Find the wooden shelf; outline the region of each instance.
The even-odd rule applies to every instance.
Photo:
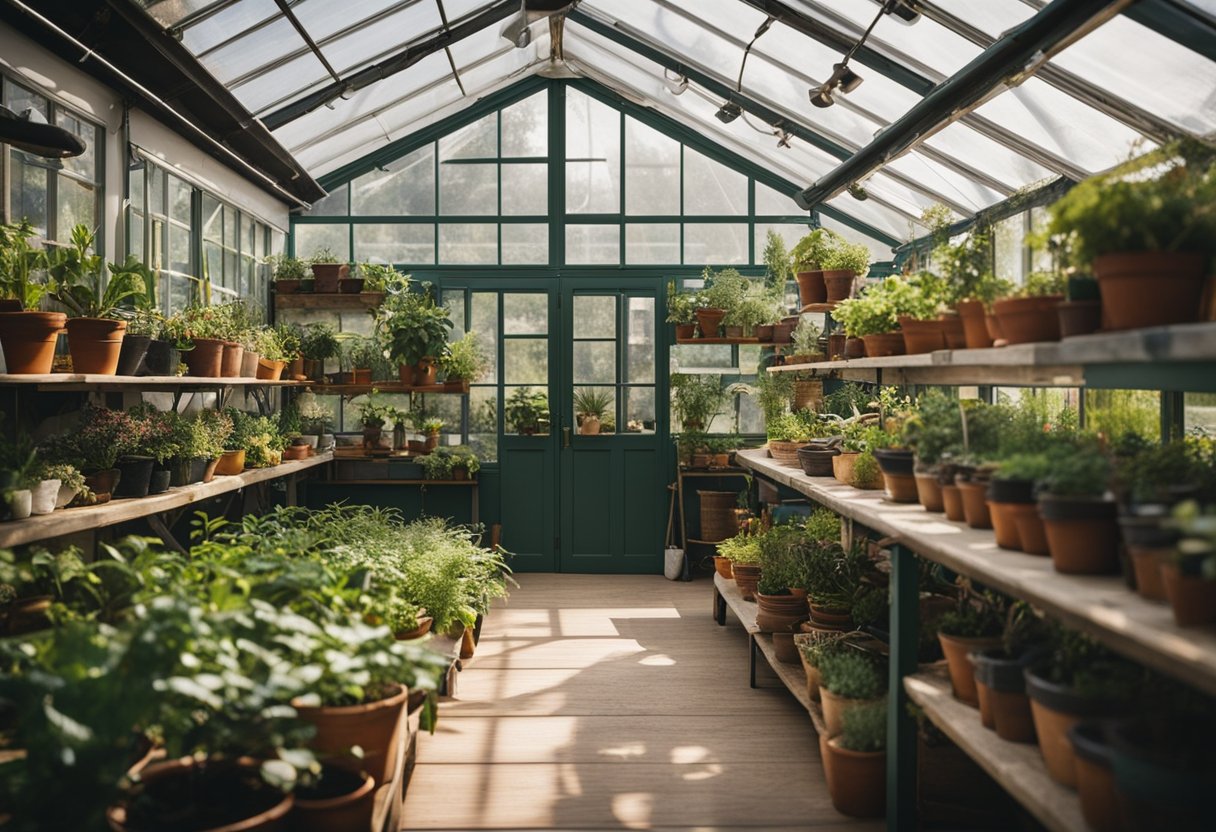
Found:
[[[350,396],[370,393],[372,389],[387,394],[428,393],[433,394],[449,394],[460,395],[469,393],[469,386],[466,381],[458,387],[449,387],[445,384],[425,385],[406,385],[391,380],[356,384],[318,384],[310,382],[303,383],[313,392],[319,395],[337,395]]]
[[[63,373],[39,374],[16,374],[0,373],[0,386],[23,387],[32,387],[39,390],[56,390],[68,392],[83,390],[169,390],[193,388],[208,389],[261,386],[272,387],[288,387],[297,386],[301,383],[293,380],[261,380],[252,378],[238,377],[154,376],[129,376]]]
[[[475,486],[479,483],[476,478],[465,480],[441,480],[419,479],[397,479],[386,478],[382,479],[332,479],[327,481],[325,485],[351,485],[355,484],[364,485],[403,485],[444,486]]]
[[[754,337],[727,338],[723,337],[711,337],[713,338],[699,337],[701,338],[676,339],[677,345],[757,345],[761,343],[758,338]]]
[[[826,302],[820,303],[807,304],[799,309],[800,313],[830,313],[838,306],[838,302]]]
[[[1149,388],[1150,383],[1138,383],[1127,374],[1128,366],[1143,365],[1154,374],[1150,378],[1152,389],[1209,389],[1216,380],[1216,373],[1211,366],[1216,360],[1216,323],[1197,323],[1074,337],[1060,342],[1045,342],[986,349],[942,350],[923,354],[842,360],[768,367],[768,372],[811,372],[864,380],[880,379],[890,384],[1003,384],[1023,386],[1115,386],[1121,376],[1129,387]],[[1199,383],[1189,386],[1174,370],[1198,370],[1188,376]]]
[[[283,294],[275,294],[276,309],[344,310],[374,308],[381,304],[385,296],[383,292],[341,293],[328,293],[322,294],[302,292]]]
[[[1128,657],[1216,695],[1216,627],[1178,628],[1168,605],[1148,601],[1131,591],[1120,576],[1067,576],[1054,571],[1050,558],[997,548],[991,530],[976,530],[946,519],[944,514],[927,512],[921,505],[888,502],[881,491],[862,491],[828,478],[809,478],[799,469],[775,463],[763,449],[737,452],[740,464],[910,548],[917,554],[1010,595],[1029,601],[1071,626],[1084,631]]]
[[[254,484],[293,475],[330,462],[333,456],[327,452],[304,460],[285,462],[277,466],[249,470],[235,476],[217,476],[210,482],[175,488],[161,494],[140,498],[118,499],[101,505],[58,510],[46,515],[33,516],[24,520],[0,523],[0,547],[10,547],[103,527],[173,510]]]
[[[983,768],[1046,827],[1054,832],[1074,832],[1087,828],[1081,813],[1077,793],[1051,780],[1037,744],[1024,744],[1005,741],[981,724],[978,710],[954,698],[948,677],[939,669],[903,678],[904,686],[911,700],[924,710],[929,719]]]

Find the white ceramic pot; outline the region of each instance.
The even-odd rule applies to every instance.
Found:
[[[58,490],[55,506],[56,509],[61,509],[67,506],[76,496],[79,492],[79,489],[74,488],[61,484]]]
[[[8,504],[14,520],[20,520],[28,518],[31,514],[32,500],[32,492],[28,489],[10,491],[8,498]]]
[[[48,514],[55,510],[61,484],[61,479],[51,479],[43,481],[31,490],[32,494],[31,501],[31,513],[37,515]]]
[[[258,365],[260,357],[258,353],[246,349],[242,357],[242,362],[240,370],[240,376],[246,378],[256,378]]]
[[[315,450],[318,447],[320,436],[313,434],[305,434],[301,437],[306,440],[309,447]]]

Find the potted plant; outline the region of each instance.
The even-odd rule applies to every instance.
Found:
[[[448,450],[452,460],[451,467],[453,479],[461,481],[473,478],[480,469],[480,460],[467,446],[456,446]]]
[[[810,616],[813,625],[823,629],[845,630],[852,627],[852,608],[862,585],[867,562],[864,548],[861,544],[845,547],[840,544],[838,531],[835,539],[816,540],[808,552],[807,567],[807,580]]]
[[[438,361],[445,376],[445,386],[464,390],[469,383],[476,383],[484,377],[492,365],[489,357],[479,346],[476,333],[468,331],[461,338],[449,343]]]
[[[1180,627],[1202,626],[1216,621],[1216,515],[1210,512],[1201,514],[1195,501],[1187,501],[1174,508],[1174,520],[1182,537],[1178,542],[1175,557],[1161,560],[1160,567],[1164,593],[1172,608],[1175,621]]]
[[[303,260],[283,254],[269,255],[264,262],[272,266],[274,291],[278,294],[293,294],[299,291],[301,287],[301,282],[307,274],[307,265]]]
[[[390,359],[398,365],[400,382],[407,385],[426,386],[434,384],[438,371],[438,361],[446,349],[448,335],[454,326],[447,308],[435,304],[429,292],[390,292],[377,313],[377,329]]]
[[[425,448],[428,453],[433,451],[439,446],[440,432],[444,424],[442,419],[434,417],[422,419],[420,426],[420,430],[425,437]]]
[[[347,341],[345,354],[346,358],[346,364],[350,367],[352,384],[367,384],[373,381],[373,370],[383,358],[381,350],[373,339],[359,337],[352,337]]]
[[[1062,274],[1042,271],[1029,274],[1022,286],[1009,296],[998,299],[993,303],[993,312],[997,319],[1004,341],[1009,345],[1045,341],[1056,341],[1060,340],[1059,318],[1056,308],[1063,299],[1064,279]]]
[[[294,354],[289,354],[285,348],[280,328],[263,327],[254,330],[253,339],[254,350],[257,355],[255,374],[257,379],[277,381],[281,378],[290,360],[294,360]]]
[[[695,309],[695,315],[702,339],[719,337],[719,328],[726,315],[742,301],[747,292],[749,281],[733,268],[727,268],[716,272],[707,266],[703,272],[705,287],[700,294],[698,303],[703,304]]]
[[[142,297],[146,290],[140,272],[131,269],[139,263],[131,259],[122,265],[109,263],[110,277],[106,280],[101,256],[89,253],[96,237],[82,224],[72,229],[70,246],[57,250],[51,259],[50,270],[56,284],[50,296],[67,309],[69,318],[67,325],[69,345],[75,373],[115,375],[127,322],[118,319],[119,305],[129,299]]]
[[[301,337],[300,352],[304,362],[304,375],[319,383],[324,383],[324,364],[326,360],[337,356],[341,348],[335,331],[332,325],[324,322],[316,322],[306,326]]]
[[[801,314],[798,323],[791,334],[791,341],[794,353],[786,358],[786,362],[794,364],[810,363],[820,357],[819,342],[822,330],[811,318],[809,314]]]
[[[192,376],[215,378],[222,377],[224,350],[228,335],[227,324],[222,314],[215,311],[216,307],[192,306],[181,312],[184,335],[192,343],[192,348],[186,353],[184,359]]]
[[[182,355],[193,348],[193,343],[189,336],[188,325],[183,314],[179,313],[161,319],[145,356],[143,368],[147,375],[165,377],[176,376],[181,373]]]
[[[1185,143],[1174,143],[1078,184],[1050,207],[1051,219],[1046,233],[1065,242],[1072,264],[1093,270],[1101,296],[1103,329],[1114,331],[1200,320],[1201,302],[1212,250],[1216,249],[1216,219],[1210,210],[1196,210],[1196,206],[1210,206],[1216,198],[1216,174],[1209,154]]]
[[[298,411],[301,421],[301,432],[309,441],[310,447],[323,451],[331,449],[336,441],[332,432],[333,418],[329,410],[323,406],[315,395],[305,394],[298,400]]]
[[[328,247],[317,248],[308,260],[308,264],[315,282],[314,291],[319,294],[332,294],[340,292],[340,279],[349,275],[349,264],[340,263],[335,253]]]
[[[507,423],[515,433],[522,435],[533,435],[549,432],[549,411],[547,394],[542,390],[537,390],[519,386],[507,399],[504,404],[504,415]]]
[[[939,641],[948,666],[954,697],[976,708],[979,702],[973,667],[968,657],[972,653],[1001,646],[1004,617],[1004,610],[997,596],[976,594],[965,584],[956,609],[942,616],[937,623]]]
[[[760,575],[755,594],[758,609],[755,622],[760,632],[775,633],[792,633],[808,618],[807,593],[807,560],[802,529],[791,523],[774,526],[758,535]]]
[[[796,243],[790,254],[793,271],[799,287],[799,300],[802,307],[827,302],[827,290],[823,275],[824,261],[828,255],[843,239],[837,233],[825,228],[816,228],[805,235]]]
[[[794,642],[806,675],[808,695],[812,702],[820,702],[820,678],[819,666],[825,656],[848,648],[844,642],[849,636],[847,632],[815,629],[810,632],[799,633],[794,636]]]
[[[1044,555],[1049,553],[1045,529],[1038,512],[1036,489],[1038,484],[1051,473],[1052,459],[1045,453],[1020,453],[1001,461],[988,485],[987,500],[997,545],[1003,548]]]
[[[728,394],[722,386],[720,375],[710,375],[673,373],[670,380],[672,408],[673,415],[678,419],[685,431],[701,431],[707,429],[720,413],[728,398]]]
[[[0,300],[0,347],[3,351],[7,372],[17,374],[45,374],[51,372],[56,344],[65,324],[65,313],[37,311],[43,297],[55,288],[49,275],[42,281],[33,279],[37,273],[46,274],[48,262],[44,248],[30,244],[36,233],[28,222],[0,225]]]
[[[1043,522],[1053,565],[1057,571],[1067,574],[1105,574],[1117,571],[1119,532],[1117,522],[1117,504],[1107,496],[1110,476],[1110,461],[1092,442],[1080,442],[1071,447],[1065,446],[1052,456],[1051,472],[1043,478],[1038,500],[1038,510]]]
[[[886,748],[887,710],[883,701],[850,708],[843,714],[839,736],[824,734],[819,739],[826,781],[834,808],[842,814],[852,817],[872,818],[884,816],[886,809]]]
[[[695,310],[698,306],[699,299],[695,293],[679,292],[675,281],[669,281],[667,285],[667,322],[675,325],[676,341],[690,340],[694,337],[696,330],[696,319]]]
[[[823,657],[819,665],[820,679],[820,691],[826,737],[838,736],[843,730],[843,718],[848,711],[869,705],[881,705],[885,702],[886,686],[885,674],[874,657],[858,649],[847,649]]]
[[[1085,273],[1074,273],[1068,275],[1066,283],[1066,299],[1057,304],[1057,310],[1061,338],[1066,338],[1093,333],[1101,328],[1101,304],[1097,282],[1092,275]]]
[[[833,312],[834,319],[841,323],[848,337],[862,339],[865,344],[865,354],[870,357],[903,354],[905,350],[904,339],[898,328],[900,316],[927,317],[924,312],[927,302],[918,287],[898,277],[889,277],[877,284],[870,286],[857,297],[841,301]]]
[[[831,243],[820,261],[820,267],[823,271],[822,276],[826,290],[826,303],[836,303],[851,296],[857,281],[866,277],[869,271],[870,259],[869,249],[863,244],[852,244],[842,238],[838,238]]]
[[[580,387],[575,389],[573,402],[579,429],[580,435],[599,435],[601,426],[601,421],[615,402],[610,388]]]
[[[369,393],[361,397],[363,401],[358,404],[359,417],[363,432],[363,446],[365,450],[375,449],[381,447],[381,438],[384,421],[395,412],[392,407],[382,402],[382,394],[374,387]]]
[[[725,539],[716,544],[718,556],[725,558],[731,563],[731,575],[744,601],[754,601],[761,575],[759,538],[747,530],[736,535]]]
[[[860,419],[843,424],[843,437],[840,453],[832,459],[833,475],[838,481],[856,488],[869,490],[882,487],[881,470],[873,454],[874,448],[888,441],[886,433],[870,420]]]
[[[233,429],[228,441],[229,449],[244,451],[244,466],[251,468],[260,468],[273,466],[280,463],[283,449],[286,443],[275,420],[264,416],[255,416],[230,408],[227,412],[233,423]]]
[[[68,463],[48,463],[44,461],[40,463],[39,475],[43,483],[58,482],[58,487],[53,499],[52,510],[65,508],[84,487],[84,477],[76,467]]]
[[[144,367],[148,352],[154,339],[159,336],[163,326],[164,317],[152,309],[140,309],[124,314],[126,328],[120,351],[116,374],[126,376],[148,375]]]

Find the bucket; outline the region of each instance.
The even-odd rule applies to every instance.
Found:
[[[664,575],[667,579],[672,581],[679,580],[682,576],[684,565],[684,550],[677,548],[666,548],[664,555]]]

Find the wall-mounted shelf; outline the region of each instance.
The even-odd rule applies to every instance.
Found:
[[[152,376],[128,376],[64,373],[38,374],[14,374],[0,373],[0,386],[33,388],[42,391],[119,391],[207,389],[242,387],[295,387],[302,383],[292,380],[266,380],[242,377]]]
[[[1047,342],[986,349],[943,350],[923,354],[868,358],[769,367],[768,372],[804,372],[892,384],[907,384],[1119,387],[1129,389],[1182,390],[1197,392],[1216,390],[1216,323],[1208,322],[1074,337],[1060,342]]]
[[[339,310],[354,310],[375,308],[381,304],[385,296],[384,292],[364,292],[360,293],[328,293],[324,294],[310,293],[275,294],[276,309]]]
[[[95,529],[182,508],[193,503],[266,481],[292,476],[328,463],[334,458],[329,452],[303,460],[285,462],[276,466],[247,470],[235,476],[218,476],[208,483],[200,483],[171,489],[161,494],[141,498],[117,499],[101,505],[57,510],[49,514],[35,516],[22,520],[0,523],[0,547],[10,547]]]

